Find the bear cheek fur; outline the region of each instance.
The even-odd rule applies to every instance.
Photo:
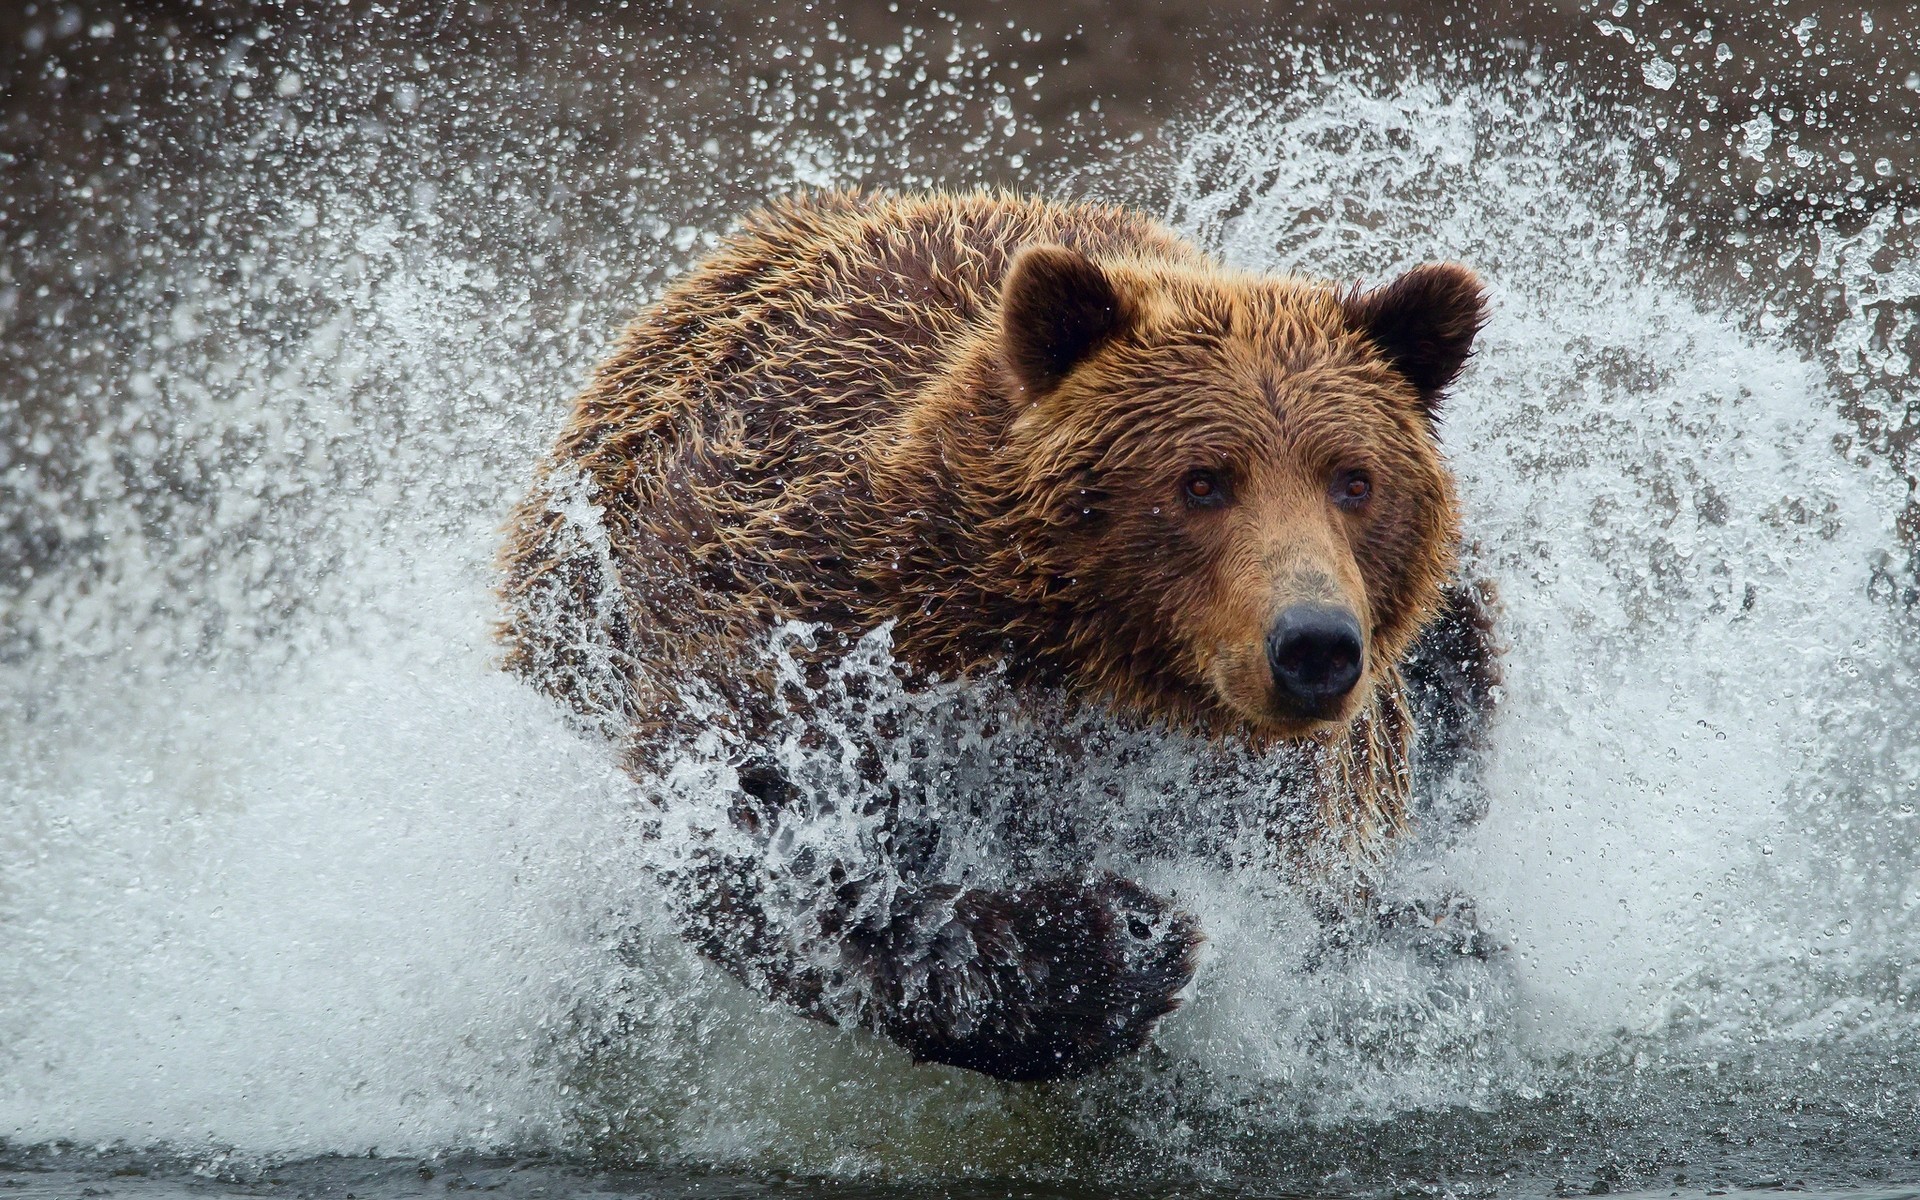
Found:
[[[1408,384],[1389,367],[1369,364],[1365,373],[1385,419],[1372,436],[1375,453],[1374,496],[1351,544],[1366,590],[1373,622],[1369,635],[1370,672],[1398,664],[1410,651],[1415,638],[1440,610],[1443,588],[1456,569],[1456,550],[1461,538],[1458,502],[1453,477],[1441,454],[1431,413]]]
[[[1042,577],[1057,634],[1054,652],[1077,688],[1098,695],[1121,710],[1180,726],[1206,726],[1211,703],[1189,645],[1174,633],[1191,623],[1181,616],[1208,603],[1210,565],[1200,546],[1182,536],[1170,514],[1178,499],[1175,483],[1159,479],[1164,495],[1148,494],[1155,484],[1114,459],[1127,430],[1140,428],[1140,416],[1128,414],[1103,384],[1103,371],[1086,367],[1040,399],[1017,407],[1000,437],[1002,465],[1013,468],[1005,496],[1011,518],[1004,529],[1022,564]]]

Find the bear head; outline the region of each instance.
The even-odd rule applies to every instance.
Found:
[[[1435,438],[1438,407],[1486,317],[1480,280],[1461,265],[1425,265],[1374,291],[1148,260],[1095,260],[1062,245],[1038,245],[1019,252],[1004,279],[995,335],[1005,418],[993,434],[992,470],[1014,552],[1046,575],[1056,648],[1077,680],[1150,717],[1261,740],[1327,736],[1351,722],[1436,610],[1459,540],[1455,486]]]

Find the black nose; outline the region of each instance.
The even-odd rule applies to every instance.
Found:
[[[1302,716],[1318,716],[1348,694],[1360,678],[1363,648],[1362,632],[1356,617],[1343,609],[1319,605],[1297,605],[1284,611],[1272,626],[1267,637],[1267,652],[1275,684],[1282,702]]]

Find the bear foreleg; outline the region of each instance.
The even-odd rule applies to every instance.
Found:
[[[1035,1081],[1086,1073],[1142,1047],[1156,1022],[1179,1005],[1178,994],[1192,976],[1200,936],[1193,919],[1139,886],[1108,873],[1085,879],[1051,879],[1007,890],[966,889],[946,884],[920,884],[891,870],[871,870],[858,880],[841,866],[829,871],[804,921],[774,919],[765,902],[765,864],[738,855],[697,856],[694,867],[663,874],[685,934],[703,954],[755,991],[829,1023],[854,1023],[879,1031],[922,1061],[964,1067],[1002,1080]],[[871,879],[889,878],[883,899]]]

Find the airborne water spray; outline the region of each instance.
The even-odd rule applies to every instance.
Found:
[[[166,68],[204,112],[160,121],[94,174],[101,212],[43,232],[8,275],[5,543],[19,560],[0,599],[0,927],[0,1137],[249,1156],[590,1148],[649,1162],[851,1175],[996,1174],[1225,1180],[1263,1188],[1455,1177],[1603,1180],[1595,1164],[1726,1160],[1763,1177],[1787,1169],[1788,1121],[1817,1122],[1840,1165],[1914,1138],[1916,881],[1913,652],[1899,624],[1902,482],[1872,433],[1911,399],[1888,309],[1920,298],[1899,250],[1911,219],[1891,209],[1851,230],[1816,229],[1815,280],[1842,293],[1837,334],[1811,349],[1708,275],[1713,252],[1678,238],[1634,143],[1594,135],[1590,108],[1518,70],[1479,82],[1330,72],[1173,130],[1168,219],[1239,266],[1374,280],[1436,256],[1471,261],[1493,285],[1496,314],[1446,420],[1479,570],[1502,587],[1507,688],[1486,766],[1487,814],[1467,823],[1444,794],[1395,881],[1410,892],[1468,894],[1509,954],[1448,964],[1392,943],[1325,956],[1298,897],[1230,855],[1174,839],[1149,870],[1203,918],[1211,943],[1191,999],[1146,1058],[1095,1080],[1042,1092],[999,1089],[761,1005],[696,961],[664,928],[645,881],[644,797],[599,744],[493,668],[489,588],[495,527],[610,328],[753,197],[802,183],[970,184],[977,159],[1032,139],[994,69],[945,29],[889,45],[783,44],[796,68],[731,110],[713,65],[682,41],[610,49],[678,79],[683,108],[643,111],[459,56],[365,47],[379,68],[350,72],[324,40],[290,47],[251,31]],[[1121,847],[1166,829],[1184,799],[1177,747],[1105,746],[1105,834]],[[711,819],[725,803],[724,766],[694,750],[658,773],[682,813]],[[1033,187],[1159,205],[1154,185],[1117,164],[1072,181],[1026,161]],[[964,724],[939,731],[957,780],[999,769],[1007,741]],[[20,287],[58,276],[72,256],[97,275],[39,304]],[[645,135],[614,146],[576,110],[598,104]],[[920,697],[878,696],[901,713],[935,716]]]

